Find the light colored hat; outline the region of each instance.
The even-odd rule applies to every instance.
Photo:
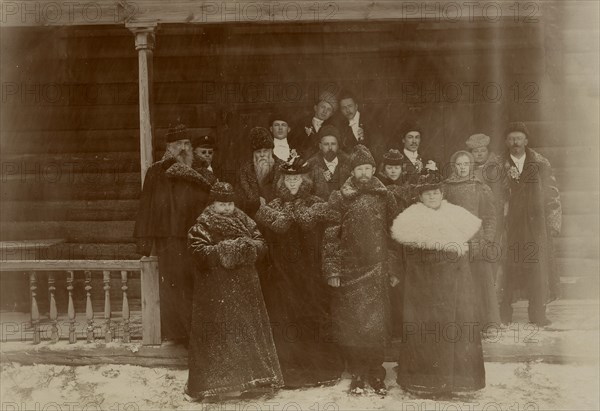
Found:
[[[338,108],[338,102],[337,98],[335,94],[329,91],[325,91],[320,94],[318,99],[317,104],[321,101],[324,101],[331,105],[333,109],[335,112]]]
[[[483,147],[487,147],[490,143],[490,137],[484,134],[478,133],[480,134],[475,134],[470,136],[466,141],[466,146],[471,150],[476,148]]]

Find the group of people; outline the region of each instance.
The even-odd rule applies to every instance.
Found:
[[[416,123],[407,124],[389,147],[382,147],[383,139],[361,111],[354,94],[324,92],[313,107],[314,115],[293,125],[283,114],[274,114],[267,127],[254,127],[249,134],[253,156],[241,165],[234,185],[220,180],[212,164],[215,143],[213,135],[190,138],[184,125],[169,128],[166,153],[146,174],[135,231],[141,254],[159,256],[162,337],[188,346],[190,371],[185,393],[195,399],[209,400],[232,396],[253,396],[281,387],[294,388],[337,383],[345,370],[351,375],[350,394],[360,394],[369,389],[386,395],[384,353],[392,335],[401,339],[396,370],[399,387],[412,392],[432,394],[478,390],[486,386],[481,337],[488,327],[512,322],[512,303],[522,289],[529,300],[529,322],[546,327],[546,303],[557,296],[557,280],[552,268],[552,237],[560,232],[562,206],[549,161],[528,146],[529,131],[523,123],[510,123],[504,134],[506,153],[499,155],[489,152],[490,138],[482,133],[468,137],[465,148],[450,157],[451,175],[444,176],[438,163],[419,152],[423,129]]]

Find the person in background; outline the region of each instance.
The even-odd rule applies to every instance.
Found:
[[[213,164],[213,160],[215,149],[215,139],[214,134],[212,131],[208,133],[202,133],[202,135],[192,137],[191,141],[194,157],[192,167],[197,170],[205,169],[213,175],[216,181],[218,178],[218,170],[216,170]]]
[[[291,127],[286,119],[287,117],[281,113],[276,113],[272,115],[269,123],[270,131],[273,137],[274,147],[273,152],[274,156],[283,161],[287,161],[290,155],[290,150],[294,147],[290,147],[288,136],[291,131]]]
[[[304,158],[309,158],[318,151],[318,145],[319,141],[318,134],[322,127],[329,124],[334,125],[333,115],[338,108],[338,101],[336,95],[329,91],[324,91],[319,96],[313,108],[313,112],[310,116],[300,119],[293,128],[293,132],[290,143],[292,148],[295,148],[300,156]]]
[[[376,159],[380,158],[376,143],[381,137],[381,132],[379,124],[368,116],[362,109],[355,95],[350,90],[342,90],[338,96],[340,104],[340,108],[341,118],[339,127],[340,133],[340,149],[349,155],[355,145],[360,144],[364,145],[369,149]]]

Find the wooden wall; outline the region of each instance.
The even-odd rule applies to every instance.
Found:
[[[588,147],[598,141],[563,139],[563,131],[571,112],[562,95],[574,84],[580,84],[578,91],[590,93],[583,83],[591,77],[577,77],[585,65],[575,66],[564,50],[572,44],[578,48],[577,62],[592,54],[592,47],[578,42],[598,28],[588,17],[584,26],[565,21],[563,10],[548,10],[537,23],[513,22],[411,22],[201,26],[164,24],[157,33],[154,57],[155,134],[156,158],[164,151],[164,132],[169,123],[179,120],[195,130],[207,127],[217,128],[219,137],[216,161],[226,171],[225,179],[231,181],[240,163],[250,156],[247,133],[254,125],[266,125],[270,112],[282,109],[294,119],[309,113],[317,93],[332,86],[353,88],[364,107],[383,123],[387,139],[397,139],[397,127],[408,114],[418,116],[425,125],[423,148],[442,162],[463,145],[470,133],[487,132],[500,150],[502,131],[507,121],[526,120],[534,135],[530,146],[540,147],[555,165],[565,194],[565,231],[588,234],[562,240],[561,257],[572,258],[576,242],[586,244],[586,256],[591,265],[580,275],[589,278],[597,255],[589,244],[590,231],[598,225],[588,210],[598,203],[597,185],[593,204],[579,202],[585,188],[572,163],[584,160],[593,167],[596,159]],[[2,203],[1,216],[2,240],[65,238],[68,242],[50,256],[54,258],[137,258],[131,237],[140,188],[137,89],[137,58],[132,34],[123,27],[2,28],[2,62]],[[597,101],[597,84],[590,101]],[[579,121],[594,121],[589,116]]]

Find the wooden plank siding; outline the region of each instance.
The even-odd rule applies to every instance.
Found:
[[[293,120],[308,114],[318,93],[332,85],[354,89],[364,110],[375,115],[384,126],[386,140],[396,140],[398,125],[408,113],[419,116],[424,124],[423,150],[442,161],[461,148],[469,135],[479,131],[492,136],[494,149],[502,150],[502,132],[508,120],[524,120],[532,130],[530,144],[549,158],[556,170],[561,190],[573,196],[565,198],[566,225],[559,256],[566,259],[574,255],[568,238],[579,241],[578,228],[588,232],[585,221],[597,212],[585,205],[586,175],[597,166],[597,119],[591,119],[587,107],[598,95],[588,91],[597,69],[592,60],[598,50],[579,43],[598,30],[587,18],[582,26],[560,14],[587,15],[572,6],[546,2],[534,24],[505,19],[500,22],[399,19],[404,21],[341,21],[324,24],[293,23],[264,25],[240,24],[194,25],[196,14],[185,24],[178,24],[179,14],[165,12],[156,36],[153,75],[155,160],[162,156],[166,127],[179,119],[195,132],[208,127],[217,129],[218,145],[215,161],[225,172],[224,180],[232,181],[240,163],[251,156],[246,134],[253,125],[266,125],[271,112],[282,110]],[[3,54],[9,55],[0,62],[3,75],[1,136],[2,184],[1,240],[65,237],[67,246],[95,245],[106,254],[125,246],[123,253],[136,259],[131,234],[140,187],[137,57],[132,33],[121,25],[77,26],[71,27],[22,28],[3,23],[1,45]],[[391,2],[376,1],[367,19],[387,20]],[[363,18],[365,10],[350,0],[344,20]],[[581,137],[565,139],[565,131],[579,123],[586,125]],[[555,53],[549,53],[548,38],[566,42]],[[571,63],[565,56],[572,43],[575,51]],[[561,19],[558,28],[544,19]],[[150,5],[147,12],[153,13],[154,2],[141,2]],[[597,184],[592,199],[598,204]],[[58,166],[62,178],[55,179]],[[564,102],[565,90],[572,91]],[[567,270],[561,275],[578,275]],[[583,270],[590,277],[587,263]]]

